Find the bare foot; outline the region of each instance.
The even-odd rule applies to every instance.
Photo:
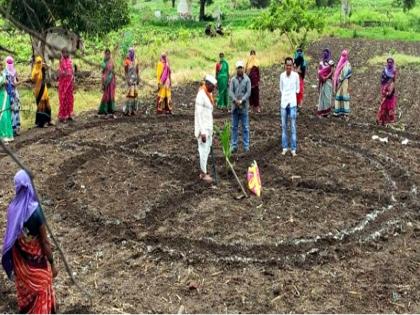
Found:
[[[202,173],[200,175],[200,179],[206,182],[207,183],[211,184],[213,181],[213,179],[210,175]]]

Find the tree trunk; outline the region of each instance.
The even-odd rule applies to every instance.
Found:
[[[199,20],[202,21],[204,20],[205,16],[205,8],[206,0],[200,0],[200,7]]]
[[[175,0],[172,0],[172,7],[175,8]]]

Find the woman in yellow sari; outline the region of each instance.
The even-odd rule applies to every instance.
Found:
[[[166,53],[162,53],[160,60],[157,66],[157,78],[158,86],[157,109],[157,114],[161,114],[164,113],[168,114],[172,114],[172,106],[171,89],[172,85],[171,78],[171,71],[168,59]]]
[[[35,84],[34,91],[34,95],[36,99],[37,108],[36,115],[36,119],[35,123],[38,127],[42,128],[46,126],[52,126],[51,117],[51,107],[49,102],[49,98],[48,91],[45,80],[45,72],[46,68],[42,58],[39,56],[35,58],[35,63],[33,67],[31,79]]]

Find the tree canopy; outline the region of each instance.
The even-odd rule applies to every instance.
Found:
[[[122,26],[127,24],[129,21],[128,0],[80,0],[76,1],[60,0],[2,0],[0,4],[3,10],[20,23],[30,29],[41,33],[50,27],[59,26],[73,31],[77,33],[84,33],[94,35],[103,35]]]
[[[293,0],[272,0],[270,7],[255,19],[252,26],[257,29],[267,29],[271,31],[279,30],[282,35],[286,35],[293,49],[297,46],[304,47],[307,43],[307,36],[310,31],[314,30],[321,31],[324,26],[323,18],[320,14],[309,10],[311,0],[303,0],[299,1]]]

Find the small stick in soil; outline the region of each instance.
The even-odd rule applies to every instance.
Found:
[[[230,161],[226,157],[226,160],[233,174],[241,189],[245,198],[248,198],[248,195],[242,184],[237,175]]]

